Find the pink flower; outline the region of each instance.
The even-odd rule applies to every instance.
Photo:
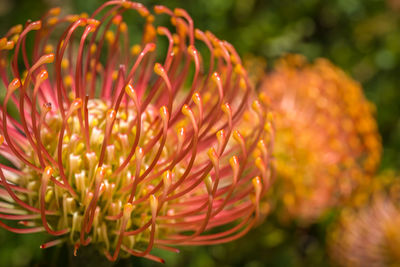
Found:
[[[261,94],[267,95],[271,102],[271,107],[276,114],[276,136],[275,149],[276,167],[278,179],[274,186],[276,194],[274,199],[281,200],[283,208],[279,212],[280,217],[286,219],[295,219],[304,224],[309,224],[320,218],[329,209],[340,206],[358,188],[364,184],[368,184],[379,166],[382,148],[381,141],[373,111],[373,105],[365,99],[361,86],[337,67],[325,59],[318,59],[313,63],[309,63],[302,55],[288,55],[278,61],[273,72],[265,76],[260,86]]]
[[[0,220],[0,227],[19,233],[47,232],[59,238],[42,245],[44,249],[65,241],[75,245],[75,254],[79,247],[94,243],[109,260],[115,261],[119,254],[141,256],[157,261],[164,261],[149,253],[153,247],[176,251],[168,245],[198,245],[224,243],[243,236],[260,218],[260,200],[269,187],[272,137],[273,131],[265,105],[256,100],[249,106],[254,97],[240,59],[232,45],[215,37],[212,33],[194,29],[192,18],[182,9],[170,10],[162,5],[154,8],[157,18],[139,3],[115,0],[105,3],[89,16],[85,14],[59,17],[59,9],[51,9],[41,20],[14,27],[0,41],[0,76],[7,89],[1,111],[1,154],[10,164],[0,165],[1,191],[0,219],[21,221],[24,227],[16,228]],[[131,36],[124,20],[128,15],[142,22],[144,30]],[[170,18],[171,25],[153,26],[159,18]],[[226,224],[221,232],[207,231]],[[8,111],[7,106],[16,108],[17,112]],[[33,41],[33,48],[29,50],[28,41]]]
[[[341,266],[372,266],[376,267],[385,266],[398,266],[400,262],[400,232],[398,226],[400,219],[400,212],[396,202],[384,195],[378,195],[367,205],[359,209],[347,209],[341,215],[339,222],[331,231],[329,238],[330,251],[332,260]]]

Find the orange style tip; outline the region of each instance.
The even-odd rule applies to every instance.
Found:
[[[202,30],[196,29],[195,30],[195,38],[197,39],[201,39],[199,40],[204,39],[205,39],[205,35],[204,32],[200,31]]]
[[[259,92],[259,97],[261,101],[265,104],[270,104],[270,99],[266,93],[265,92],[261,92],[260,94]]]
[[[189,54],[193,57],[197,57],[197,50],[193,45],[189,45],[187,49]]]
[[[247,88],[247,84],[244,78],[242,78],[244,77],[240,78],[239,85],[241,89],[246,89]]]
[[[260,102],[258,100],[254,100],[256,101],[253,101],[252,106],[253,110],[257,112],[261,112],[262,109],[261,106]]]
[[[61,11],[61,8],[60,7],[56,7],[51,9],[50,8],[49,13],[50,15],[55,16],[59,15]]]
[[[48,72],[45,70],[43,70],[38,74],[37,79],[41,82],[42,82],[48,78]]]
[[[143,149],[141,147],[137,147],[135,151],[135,154],[137,158],[139,158],[143,157],[144,153]]]
[[[116,113],[115,109],[109,109],[107,112],[107,119],[109,122],[113,121],[116,117],[117,111]]]
[[[4,138],[3,135],[0,135],[0,144],[1,146],[4,142]]]
[[[76,21],[80,18],[78,15],[69,15],[65,17],[66,20],[72,23]]]
[[[122,7],[126,9],[132,8],[131,7],[133,3],[128,1],[123,1],[122,3]]]
[[[52,17],[47,20],[47,25],[51,26],[54,25],[59,21],[57,17]]]
[[[214,82],[220,82],[221,81],[220,76],[217,72],[215,72],[212,74],[212,78]]]
[[[177,29],[178,34],[180,33],[185,35],[187,34],[187,30],[188,30],[187,26],[185,22],[182,18],[178,17],[176,17],[175,22]]]
[[[208,38],[212,40],[216,38],[215,37],[208,29],[207,31],[206,29],[205,34]]]
[[[155,63],[154,67],[154,71],[157,75],[161,76],[165,74],[165,71],[163,67],[160,63]]]
[[[14,78],[10,83],[8,87],[8,90],[13,91],[20,87],[21,86],[21,82],[20,79],[16,78]]]
[[[192,97],[193,102],[197,105],[199,106],[201,103],[201,98],[199,93],[194,93]]]
[[[44,51],[46,51],[44,52],[48,54],[51,53],[54,49],[54,47],[52,45],[48,44],[47,46],[46,44]]]
[[[141,54],[141,46],[137,44],[132,46],[130,51],[133,56],[135,56],[139,54],[140,52]]]
[[[96,30],[96,26],[94,25],[87,25],[86,30],[87,31],[90,33],[92,33]]]
[[[167,188],[169,188],[172,182],[172,174],[170,170],[168,170],[164,172],[163,177],[164,186]]]
[[[44,170],[44,173],[43,174],[47,176],[45,177],[51,177],[54,171],[52,167],[50,166],[46,166]]]
[[[138,6],[138,9],[137,9],[139,13],[142,17],[147,17],[150,13],[147,8],[142,5]]]
[[[156,28],[157,34],[162,35],[166,35],[166,28],[161,26],[159,26]]]
[[[183,17],[187,14],[186,11],[180,8],[175,8],[174,10],[174,14],[177,16]]]
[[[161,5],[157,5],[155,6],[154,7],[154,11],[156,14],[160,14],[165,13],[166,9],[166,7]]]
[[[136,98],[136,93],[134,89],[133,85],[129,84],[125,87],[125,92],[132,98]]]
[[[40,249],[45,249],[46,248],[45,244],[41,244],[43,245],[40,245]]]
[[[4,37],[0,39],[0,47],[1,47],[5,46],[7,42],[7,38],[5,37]]]
[[[10,34],[18,34],[22,32],[23,28],[24,27],[20,24],[13,26],[10,30]]]
[[[104,183],[101,183],[99,191],[100,191],[100,194],[104,193],[104,192],[106,189],[106,187]]]
[[[160,14],[164,13],[169,15],[172,16],[174,15],[172,11],[168,8],[162,5],[156,5],[154,8],[154,10],[156,14]]]
[[[81,26],[82,26],[82,27],[87,25],[87,19],[82,17],[78,20],[78,25]]]
[[[102,166],[98,168],[97,171],[97,172],[100,177],[104,177],[106,173],[106,168]]]
[[[53,62],[55,57],[54,53],[51,53],[43,56],[44,63],[51,63]]]
[[[185,135],[185,129],[182,127],[178,129],[178,138],[183,138]]]
[[[213,163],[216,164],[218,160],[218,156],[214,148],[212,146],[208,151],[208,153],[207,151],[208,156]]]
[[[239,165],[239,161],[237,157],[238,156],[232,156],[229,160],[229,162],[232,168],[237,168]]]
[[[126,23],[125,22],[121,22],[120,27],[121,32],[126,32],[128,27]]]
[[[84,12],[83,11],[80,15],[81,18],[85,19],[84,23],[85,22],[86,24],[87,20],[85,20],[89,17],[88,13]]]
[[[7,42],[3,45],[0,45],[0,50],[10,50],[14,48],[14,41],[5,41]]]
[[[223,141],[226,137],[226,134],[224,129],[219,130],[216,134],[216,136],[219,142]]]
[[[230,59],[230,55],[228,51],[224,45],[223,41],[219,40],[217,42],[218,49],[219,47],[220,52],[224,58],[228,59],[229,61]]]
[[[230,103],[226,103],[222,105],[221,108],[223,112],[227,114],[231,114],[232,112],[231,108],[229,104]]]
[[[113,24],[118,25],[120,24],[122,20],[122,16],[121,15],[117,15],[113,18],[112,22]]]
[[[91,25],[95,26],[96,28],[100,23],[100,21],[92,18],[88,18],[87,21],[88,24]]]
[[[260,149],[265,150],[266,148],[266,146],[264,140],[260,140],[257,145]]]
[[[265,170],[265,166],[263,160],[259,157],[257,157],[255,161],[255,165],[261,170],[263,170],[261,171]]]
[[[245,71],[244,72],[244,67],[240,64],[236,64],[234,68],[234,72],[240,75],[244,75]]]
[[[30,24],[29,25],[32,29],[33,30],[37,30],[41,29],[42,23],[41,21],[37,21],[33,22]]]
[[[77,98],[72,102],[71,107],[71,108],[75,110],[81,108],[83,103],[82,99],[81,98]]]
[[[238,130],[234,130],[233,134],[233,138],[238,142],[240,142],[244,139],[243,138],[241,134]]]
[[[147,23],[153,23],[155,19],[156,18],[152,15],[148,15],[146,19]]]
[[[147,44],[148,50],[149,52],[153,52],[156,48],[156,44],[154,43],[149,43]]]
[[[158,201],[157,197],[153,194],[151,196],[150,194],[149,200],[150,202],[150,206],[153,212],[155,212],[157,210],[158,206]]]
[[[162,106],[160,109],[160,115],[164,121],[166,118],[168,118],[169,115],[168,110],[166,106]]]
[[[260,187],[261,189],[261,178],[258,176],[256,176],[256,177],[252,179],[252,183],[255,189],[258,190]]]
[[[204,180],[205,186],[206,184],[206,188],[209,194],[210,192],[211,194],[213,182],[212,181],[211,176],[207,176]]]
[[[185,104],[182,108],[182,113],[185,115],[190,115],[191,111],[190,107],[189,106]]]

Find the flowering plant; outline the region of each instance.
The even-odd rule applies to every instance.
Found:
[[[128,1],[115,0],[104,3],[92,14],[59,16],[60,9],[52,9],[40,20],[13,27],[0,41],[0,76],[7,90],[1,110],[0,131],[0,153],[10,164],[0,164],[1,195],[0,218],[9,221],[19,221],[23,227],[0,221],[1,227],[16,233],[46,232],[58,238],[42,245],[43,249],[66,241],[75,246],[75,254],[79,247],[92,244],[111,261],[117,260],[119,254],[139,256],[162,262],[162,258],[149,254],[153,247],[175,251],[170,245],[194,245],[224,243],[243,236],[260,218],[260,200],[270,186],[270,165],[273,140],[273,129],[266,103],[256,100],[238,55],[231,44],[220,40],[211,33],[198,30],[187,12],[181,9],[171,10],[163,6],[156,6],[154,15],[141,4]],[[124,16],[137,16],[143,22],[143,31],[131,38],[128,24],[124,22]],[[158,17],[170,18],[171,26],[155,26]],[[33,37],[33,49],[29,50],[26,42]],[[218,231],[208,231],[224,225],[231,226]],[[196,46],[202,46],[206,52],[200,53]],[[9,111],[10,105],[17,109],[15,113]]]
[[[276,114],[276,139],[275,146],[276,168],[279,179],[274,187],[274,199],[281,201],[277,204],[283,206],[280,213],[285,218],[294,218],[305,224],[313,222],[331,207],[337,207],[349,198],[356,189],[370,182],[379,164],[382,148],[376,122],[373,115],[374,107],[365,99],[360,85],[349,77],[341,70],[325,59],[319,59],[312,63],[308,63],[302,55],[288,55],[278,61],[273,72],[265,76],[260,86],[261,96],[270,98],[271,107]]]

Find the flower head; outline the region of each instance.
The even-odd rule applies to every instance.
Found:
[[[400,222],[400,211],[397,204],[400,198],[400,188],[399,177],[392,172],[385,172],[376,177],[371,185],[364,188],[358,195],[357,200],[364,199],[364,201],[355,201],[354,205],[343,209],[341,213],[338,221],[329,232],[328,238],[329,250],[333,261],[343,266],[398,266],[400,263],[400,231],[398,226]],[[367,193],[368,198],[363,197]]]
[[[319,59],[311,65],[300,55],[290,55],[278,61],[274,71],[265,77],[260,88],[262,95],[267,95],[270,99],[272,108],[276,113],[276,141],[275,145],[276,165],[278,176],[277,194],[281,197],[283,205],[288,212],[283,215],[299,219],[306,223],[317,219],[327,208],[337,205],[338,201],[350,195],[354,188],[368,180],[368,176],[374,173],[380,160],[381,146],[376,123],[372,114],[372,105],[364,98],[360,85],[349,77],[342,71],[324,59]]]
[[[269,188],[271,139],[272,130],[265,104],[255,100],[246,73],[234,48],[228,42],[219,40],[211,33],[195,29],[191,17],[182,9],[171,10],[163,6],[155,6],[155,16],[142,5],[134,2],[116,0],[104,3],[93,14],[59,16],[60,9],[52,9],[40,20],[13,27],[0,42],[0,75],[7,90],[1,110],[0,132],[1,142],[0,153],[11,164],[0,165],[1,191],[0,226],[14,232],[25,233],[45,231],[58,238],[42,245],[42,249],[65,241],[75,245],[76,252],[80,246],[94,244],[109,260],[116,260],[119,254],[142,256],[158,261],[163,261],[156,256],[149,254],[153,246],[174,251],[169,245],[195,245],[223,243],[238,238],[247,232],[260,217],[259,200]],[[142,22],[143,31],[132,36],[124,19],[131,16]],[[16,227],[3,220],[23,222],[24,227]],[[169,19],[170,25],[155,26],[164,19]],[[209,230],[222,225],[229,226],[218,232]],[[33,49],[28,49],[27,40],[33,41]],[[12,105],[18,112],[7,111]]]

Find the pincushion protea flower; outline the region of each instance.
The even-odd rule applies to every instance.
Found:
[[[374,179],[374,183],[369,187],[364,188],[365,194],[368,194],[368,201],[364,201],[362,205],[355,203],[342,211],[338,223],[329,231],[328,242],[332,260],[342,266],[372,266],[376,267],[383,266],[398,266],[400,263],[400,231],[398,226],[400,222],[400,211],[397,205],[400,196],[399,191],[400,186],[399,181],[399,177],[390,172],[385,172]]]
[[[246,73],[235,50],[228,42],[219,40],[211,33],[195,29],[189,15],[182,9],[171,10],[163,6],[156,6],[154,16],[142,4],[126,1],[110,1],[103,4],[90,16],[84,14],[59,17],[60,9],[51,9],[41,20],[14,27],[0,41],[0,76],[7,89],[1,111],[1,154],[10,164],[0,165],[1,191],[0,226],[17,233],[47,232],[57,238],[41,246],[45,248],[65,242],[75,245],[75,254],[79,247],[93,244],[110,260],[116,260],[119,254],[141,256],[157,261],[163,260],[149,253],[153,247],[175,251],[170,245],[196,245],[224,243],[243,236],[260,218],[259,201],[269,187],[272,130],[265,104],[254,99]],[[144,25],[138,44],[133,42],[123,17],[136,16]],[[170,18],[171,25],[154,27],[156,17]],[[7,110],[8,105],[14,105],[18,111],[16,115]],[[23,226],[18,227],[3,220],[21,222]],[[28,50],[27,39],[33,40],[33,48]],[[203,55],[196,48],[199,44],[206,50]],[[216,227],[223,230],[209,232]]]
[[[281,212],[287,217],[299,219],[303,223],[308,223],[314,221],[328,208],[337,205],[339,200],[347,197],[359,185],[368,181],[368,177],[374,173],[380,160],[381,149],[380,138],[372,112],[372,106],[364,97],[360,85],[349,77],[342,71],[324,59],[319,59],[313,64],[309,64],[301,55],[290,55],[278,61],[274,71],[265,77],[260,88],[262,95],[268,96],[271,102],[271,107],[276,113],[276,141],[275,145],[276,165],[278,176],[277,192],[281,197],[284,208],[289,213]]]

